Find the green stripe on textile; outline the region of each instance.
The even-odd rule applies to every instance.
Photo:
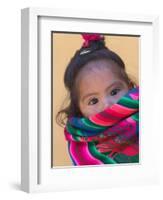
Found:
[[[74,128],[69,124],[67,124],[67,129],[70,134],[73,135],[75,134],[77,136],[83,136],[82,132],[79,130]]]
[[[120,153],[118,154],[113,158],[119,163],[138,163],[139,161],[139,154],[138,154],[134,156],[128,156],[124,154]]]
[[[105,130],[107,128],[99,125],[97,125],[93,123],[88,119],[86,118],[82,118],[81,120],[85,125],[90,127],[93,128],[101,130]]]
[[[118,162],[116,162],[112,159],[104,155],[97,150],[94,143],[93,142],[89,142],[88,145],[89,150],[92,155],[96,158],[100,160],[105,164],[115,164]]]
[[[76,141],[80,141],[80,137],[78,136],[72,135],[73,139]]]
[[[131,160],[132,163],[138,163],[139,161],[139,154],[135,156],[132,156],[130,160]]]
[[[139,101],[137,100],[133,100],[126,97],[122,97],[118,102],[118,104],[125,106],[129,108],[133,108],[134,109],[139,107]]]
[[[132,114],[131,118],[136,121],[139,121],[139,113],[137,113],[133,115]]]
[[[67,129],[67,130],[71,135],[75,133],[77,131],[69,124],[68,123],[66,127]]]

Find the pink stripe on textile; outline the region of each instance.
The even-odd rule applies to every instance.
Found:
[[[100,115],[96,116],[98,115],[90,117],[90,120],[96,124],[101,125],[107,126],[108,125],[113,124],[118,120],[116,119],[112,120],[114,119],[110,119],[110,120],[103,117],[103,116]]]
[[[68,133],[66,129],[64,131],[65,139],[68,141],[70,141],[74,140],[75,141],[72,136],[72,135]]]
[[[69,153],[70,151],[71,156],[75,162],[77,166],[78,165],[79,165],[77,158],[79,157],[74,156],[74,148],[75,148],[73,144],[74,142],[75,141],[71,141],[70,144]]]
[[[97,114],[89,117],[89,120],[94,123],[98,125],[105,126],[110,126],[114,124],[123,118],[132,114],[138,110],[139,109],[135,109],[127,108],[121,105],[117,104],[116,104],[112,106],[105,111],[106,112],[111,115],[113,114],[117,119],[112,119],[103,117],[101,114]],[[116,112],[116,115],[114,115],[115,114]]]
[[[74,159],[77,165],[93,165],[104,164],[101,161],[92,156],[90,152],[89,153],[88,144],[84,142],[80,143],[79,143],[72,141],[70,145],[70,150],[72,158]]]
[[[119,121],[123,119],[125,116],[121,117],[118,118],[113,120],[114,119],[110,119],[108,118],[107,120],[102,117],[103,116],[97,115],[99,116],[96,115],[94,116],[92,116],[89,118],[91,122],[92,122],[99,125],[104,126],[111,126],[115,124]]]
[[[111,109],[113,108],[111,107],[108,109],[106,109],[106,112],[109,113],[109,114],[114,116],[118,118],[123,118],[127,115],[124,113],[118,112],[118,110]]]
[[[93,116],[89,118],[91,122],[92,122],[98,125],[104,126],[108,126],[114,124],[114,121],[109,122],[111,121],[107,122],[109,121],[106,122],[94,116]]]
[[[127,116],[137,111],[139,109],[128,108],[118,104],[116,104],[110,107],[111,110],[115,110],[119,113],[123,113],[126,117]]]
[[[136,125],[136,121],[130,117],[125,120],[128,121],[128,122]]]
[[[129,131],[126,131],[125,134],[129,136],[134,135],[136,135],[137,123],[137,122],[130,117],[126,119],[127,124],[130,124],[130,128]]]
[[[139,146],[135,144],[131,144],[133,145],[128,146],[122,151],[120,152],[128,156],[134,156],[138,154],[139,152]]]
[[[108,108],[104,110],[106,111],[102,111],[102,112],[97,114],[93,116],[95,121],[95,118],[97,118],[97,123],[99,118],[100,119],[104,121],[115,121],[120,118],[125,117],[125,114],[123,113],[118,112],[115,110],[111,109],[111,107]],[[88,118],[90,119],[93,117]]]
[[[131,95],[132,99],[137,100],[139,99],[139,96],[134,94],[130,94],[130,97]]]

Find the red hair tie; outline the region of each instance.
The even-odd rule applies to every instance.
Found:
[[[104,36],[103,36],[99,34],[82,34],[83,40],[84,38],[84,42],[82,46],[83,48],[84,46],[84,48],[89,46],[90,41],[95,41],[104,39]]]

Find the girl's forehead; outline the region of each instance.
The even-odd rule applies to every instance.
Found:
[[[101,60],[96,60],[88,62],[86,65],[84,65],[81,71],[86,71],[95,69],[110,68],[111,68],[116,65],[113,61],[109,60],[103,60],[105,59]]]
[[[93,87],[97,88],[103,86],[107,86],[113,82],[113,81],[118,80],[119,80],[118,76],[114,73],[112,72],[110,68],[102,67],[104,68],[93,68],[93,69],[83,73],[78,80],[79,80],[78,83],[79,88],[87,87],[87,89],[89,88],[93,88]]]
[[[79,76],[77,83],[77,87],[80,94],[82,93],[83,94],[89,91],[90,92],[105,90],[105,89],[116,81],[118,81],[120,80],[118,76],[114,73],[113,73],[111,68],[103,65],[104,66],[100,66],[100,67],[96,65],[95,67],[89,68],[89,70],[86,70],[82,72]]]
[[[89,76],[89,77],[99,75],[104,75],[117,76],[118,68],[117,64],[112,61],[103,60],[100,60],[96,61],[92,61],[85,65],[81,70],[78,75],[77,80],[80,80],[84,78],[84,79]]]

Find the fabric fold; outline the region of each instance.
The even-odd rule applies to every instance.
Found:
[[[87,118],[72,117],[68,119],[66,126],[64,130],[65,138],[67,140],[68,144],[69,153],[74,165],[95,165],[104,164],[127,163],[132,163],[139,162],[139,87],[135,87],[128,91],[124,96],[120,98],[118,102],[107,108],[103,111],[92,116]]]

